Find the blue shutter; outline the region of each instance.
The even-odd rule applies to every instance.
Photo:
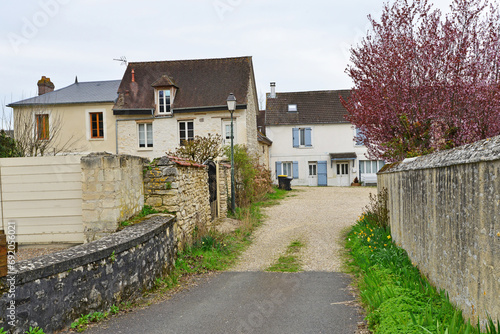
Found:
[[[299,174],[298,161],[293,161],[293,177],[294,179],[298,179],[299,178]]]
[[[318,171],[317,169],[318,177],[318,186],[327,186],[327,161],[318,161]]]
[[[276,161],[276,177],[277,179],[279,174],[280,176],[282,173],[282,165],[281,161]]]
[[[298,128],[294,128],[292,129],[293,139],[293,147],[299,147],[299,130]]]
[[[312,139],[311,141],[312,133],[312,129],[310,128],[305,128],[305,146],[307,147],[311,147],[312,145]]]

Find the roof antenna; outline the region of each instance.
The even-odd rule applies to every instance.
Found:
[[[114,59],[112,60],[119,61],[121,62],[121,65],[123,65],[127,66],[128,64],[128,62],[125,56],[122,56],[118,59]]]

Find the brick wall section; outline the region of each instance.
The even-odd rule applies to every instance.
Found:
[[[160,211],[167,210],[175,214],[177,218],[176,229],[176,233],[178,240],[178,245],[181,250],[186,243],[191,243],[192,239],[192,232],[196,226],[208,226],[212,220],[209,199],[208,172],[206,166],[192,163],[186,161],[178,158],[170,157],[165,157],[154,160],[145,170],[144,186],[145,190],[145,204],[151,206]]]
[[[82,174],[82,216],[85,242],[96,240],[117,230],[119,222],[124,221],[142,210],[144,203],[143,167],[148,161],[147,159],[128,155],[113,155],[105,153],[95,153],[81,158]]]
[[[448,292],[451,300],[461,308],[466,316],[476,321],[480,317],[483,326],[488,314],[494,319],[500,319],[500,273],[498,265],[500,258],[500,137],[495,137],[490,139],[453,149],[392,165],[378,175],[378,188],[388,188],[391,231],[395,242],[405,248],[411,258],[432,283]]]
[[[19,262],[14,266],[17,271],[14,297],[17,325],[12,329],[8,323],[8,308],[13,299],[9,298],[7,277],[1,278],[0,317],[0,326],[14,334],[23,333],[31,327],[39,326],[46,334],[60,330],[81,316],[94,312],[107,312],[113,304],[117,305],[121,302],[131,301],[153,286],[156,278],[167,273],[173,266],[176,249],[176,240],[174,226],[174,217],[164,215],[155,217],[97,241],[77,246],[55,253]]]

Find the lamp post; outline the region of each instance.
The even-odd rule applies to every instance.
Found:
[[[233,132],[234,134],[233,127],[234,129],[233,120],[233,113],[236,109],[236,99],[233,93],[230,93],[230,94],[227,99],[227,105],[231,115],[231,209],[234,215],[235,211],[235,187],[234,166],[234,157]]]

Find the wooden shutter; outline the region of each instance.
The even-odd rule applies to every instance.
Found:
[[[294,179],[298,179],[299,178],[299,174],[298,161],[293,161],[293,177]]]
[[[277,176],[282,174],[282,162],[280,161],[276,161],[276,169],[275,167],[276,171],[276,178],[277,178],[279,177]]]
[[[318,176],[318,186],[327,186],[327,161],[318,161],[318,168],[317,172]]]
[[[311,147],[312,145],[312,129],[310,128],[305,128],[305,146],[307,147]]]
[[[293,143],[293,147],[299,147],[299,129],[297,128],[293,128],[292,131]]]

